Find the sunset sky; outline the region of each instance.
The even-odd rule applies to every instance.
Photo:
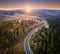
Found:
[[[0,0],[0,10],[9,10],[22,9],[28,8],[28,7],[32,9],[48,9],[52,10],[50,9],[56,10],[60,10],[60,0]]]

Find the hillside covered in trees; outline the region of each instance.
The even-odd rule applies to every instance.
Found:
[[[30,46],[32,50],[33,54],[60,54],[60,22],[59,17],[56,18],[55,16],[55,18],[47,19],[49,23],[49,29],[48,29],[44,27],[43,28],[38,30],[39,31],[35,33],[32,37],[30,41]]]

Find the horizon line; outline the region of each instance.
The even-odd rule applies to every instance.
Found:
[[[31,9],[34,10],[60,10],[60,9]],[[24,9],[0,9],[1,10],[11,10],[9,11],[14,10],[26,10]]]

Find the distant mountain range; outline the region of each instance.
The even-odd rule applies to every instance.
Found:
[[[34,10],[34,12],[41,13],[53,15],[60,15],[60,10]]]
[[[16,13],[22,14],[24,11],[22,10],[9,10],[11,11],[7,10],[0,10],[0,14],[11,15],[12,15]]]
[[[39,15],[39,13],[52,15],[60,15],[60,10],[35,10],[31,11],[34,13],[38,13]],[[24,12],[24,10],[9,10],[11,11],[7,10],[0,10],[0,14],[11,15],[13,15],[15,13],[23,14]]]
[[[37,16],[41,18],[49,18],[56,17],[56,16],[60,17],[60,10],[32,10],[31,16]],[[4,18],[5,16],[5,19],[7,15],[8,16],[11,17],[9,16],[17,17],[21,17],[19,16],[24,15],[24,10],[0,10],[0,19],[1,17]]]

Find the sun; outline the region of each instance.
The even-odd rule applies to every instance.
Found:
[[[30,7],[26,7],[28,8],[25,8],[25,12],[27,13],[31,13],[32,9]]]
[[[32,9],[28,8],[27,7],[26,12],[31,12],[31,10]]]

